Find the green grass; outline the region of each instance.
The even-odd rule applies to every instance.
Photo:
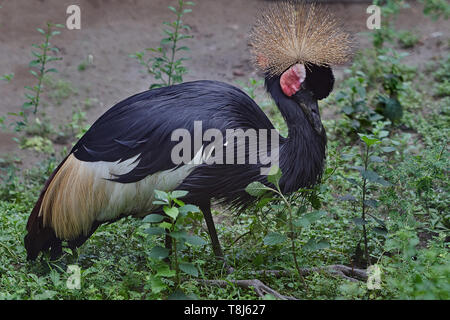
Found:
[[[197,269],[199,279],[258,279],[282,294],[303,299],[450,299],[450,262],[448,243],[450,236],[450,195],[448,181],[449,156],[448,143],[450,117],[448,89],[450,61],[448,57],[440,62],[428,64],[423,72],[418,72],[418,66],[401,64],[401,53],[377,47],[357,56],[344,81],[338,83],[333,94],[319,105],[337,116],[324,122],[328,137],[326,180],[317,189],[316,205],[324,214],[314,222],[295,229],[294,242],[298,264],[305,268],[341,264],[365,267],[360,203],[356,202],[361,193],[359,168],[364,165],[361,153],[364,148],[358,133],[377,137],[386,151],[373,154],[378,157],[370,168],[391,184],[384,186],[374,183],[369,185],[366,191],[372,202],[366,209],[368,214],[378,218],[365,221],[368,232],[368,251],[373,262],[381,269],[381,290],[369,290],[365,282],[351,282],[341,277],[322,272],[312,272],[299,281],[289,241],[268,241],[268,235],[278,234],[278,239],[290,234],[284,204],[273,201],[238,215],[226,208],[217,206],[214,211],[220,222],[216,224],[227,262],[235,271],[229,275],[223,264],[214,258],[206,230],[197,219],[182,227],[207,240],[206,246],[181,246],[178,260],[193,264]],[[168,299],[178,297],[197,299],[260,299],[254,291],[232,285],[222,288],[200,284],[194,276],[184,273],[178,285],[174,272],[163,261],[153,258],[152,247],[165,245],[163,237],[147,234],[148,224],[131,218],[101,226],[83,246],[74,252],[67,250],[59,260],[51,262],[46,254],[28,263],[23,243],[26,222],[43,185],[62,157],[49,156],[29,170],[20,170],[16,158],[0,155],[0,299]],[[49,155],[54,128],[43,116],[40,121],[26,125],[27,140],[38,151]],[[281,115],[272,102],[258,95],[262,90],[260,81],[250,79],[248,83],[241,83],[245,90],[257,100],[282,135],[288,132]],[[68,82],[44,79],[48,99],[62,102],[77,91]],[[67,140],[79,136],[86,130],[84,110],[74,109],[71,120],[58,134]],[[377,96],[381,93],[396,99],[402,108],[402,116],[391,121],[376,109]],[[81,267],[81,289],[69,289],[66,284],[69,264]],[[293,197],[288,199],[297,219],[318,209],[309,204],[303,209],[302,197]],[[282,276],[254,275],[253,270],[285,270]],[[326,246],[311,246],[309,239],[321,239]],[[405,33],[402,38],[408,46],[416,41]],[[86,110],[97,101],[87,99],[84,103]],[[375,229],[380,223],[385,225],[387,232]],[[363,113],[357,108],[362,105],[366,108]]]

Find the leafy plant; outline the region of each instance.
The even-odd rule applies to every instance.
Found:
[[[420,239],[414,228],[407,226],[402,226],[400,229],[388,237],[386,241],[385,250],[391,254],[382,257],[381,262],[385,275],[385,285],[394,295],[400,299],[437,299],[448,300],[450,296],[450,285],[448,281],[450,274],[450,270],[449,266],[450,260],[443,236],[437,237],[425,248],[420,248]]]
[[[385,138],[390,132],[382,130],[378,132],[378,138],[372,135],[363,134],[359,134],[360,138],[363,143],[361,148],[360,161],[363,165],[351,166],[349,167],[360,172],[360,182],[352,178],[347,178],[347,181],[357,188],[359,195],[358,197],[348,195],[343,199],[349,201],[355,201],[359,202],[361,216],[353,219],[354,224],[362,227],[362,231],[364,243],[364,253],[367,265],[371,265],[368,244],[367,228],[369,221],[374,222],[376,226],[371,229],[375,232],[385,234],[387,230],[384,222],[373,214],[369,213],[370,210],[375,211],[378,205],[378,201],[371,196],[371,191],[376,190],[377,185],[385,187],[392,185],[372,169],[375,164],[385,162],[378,154],[378,146],[381,142],[379,138]],[[392,147],[379,147],[380,151],[385,152],[392,152],[396,149]]]
[[[405,49],[409,48],[413,48],[419,41],[419,37],[412,32],[407,30],[406,30],[398,32],[397,38],[398,36],[398,41],[401,47]]]
[[[87,132],[90,126],[86,124],[86,113],[79,108],[73,108],[71,118],[69,123],[62,125],[60,125],[58,135],[56,139],[59,143],[66,143],[68,140],[79,139]]]
[[[29,107],[34,107],[33,111],[34,115],[36,113],[40,102],[40,98],[44,76],[48,73],[53,72],[57,72],[57,68],[47,68],[47,63],[54,61],[63,60],[59,57],[51,56],[51,53],[59,53],[59,48],[51,46],[50,40],[56,35],[60,34],[60,31],[53,29],[58,28],[63,28],[64,26],[60,24],[47,23],[47,28],[45,31],[41,28],[37,28],[37,31],[41,33],[44,37],[44,41],[40,44],[33,44],[32,46],[39,51],[32,50],[32,54],[36,58],[28,64],[31,68],[30,73],[39,81],[34,87],[24,87],[34,93],[25,95],[28,100],[23,106],[25,109]]]
[[[424,9],[423,11],[425,15],[427,15],[431,16],[433,20],[436,20],[442,17],[447,20],[450,16],[450,4],[445,0],[419,0],[420,2],[424,4]]]
[[[73,95],[77,93],[77,90],[75,89],[70,81],[61,79],[55,79],[54,77],[50,77],[50,75],[45,75],[43,79],[43,83],[48,89],[48,97],[52,99],[57,105],[61,105],[63,101],[67,99]]]
[[[395,38],[396,32],[394,26],[395,20],[401,8],[407,8],[410,6],[403,0],[374,0],[373,3],[381,8],[381,28],[375,30],[372,34],[372,44],[377,50],[381,50],[386,42],[392,42]]]
[[[400,122],[403,116],[403,106],[400,101],[402,95],[404,95],[415,73],[415,69],[402,64],[401,61],[407,54],[398,52],[394,50],[384,50],[384,53],[380,53],[369,55],[359,55],[351,69],[345,71],[352,76],[346,79],[344,83],[344,88],[339,91],[334,95],[335,99],[342,107],[342,111],[351,121],[351,128],[356,132],[370,132],[378,120],[387,119],[396,124]],[[373,89],[378,90],[376,94]]]
[[[0,79],[9,82],[7,83],[11,82],[14,77],[14,73],[9,73],[11,74],[6,74],[0,77]]]
[[[299,278],[303,283],[307,290],[307,287],[298,261],[296,240],[299,233],[302,228],[307,228],[316,221],[325,215],[326,212],[317,210],[320,208],[320,201],[315,190],[309,189],[303,189],[289,198],[282,193],[279,183],[282,176],[282,171],[274,165],[271,169],[267,177],[269,185],[265,185],[260,182],[252,182],[247,186],[246,191],[251,195],[260,198],[256,207],[259,208],[265,206],[270,202],[277,201],[281,202],[283,205],[277,215],[277,219],[281,222],[279,225],[287,226],[286,234],[271,231],[267,233],[263,240],[264,244],[269,246],[280,245],[284,243],[289,239],[295,267]],[[302,248],[307,251],[311,251],[323,249],[329,247],[329,243],[324,239],[317,239],[311,238]],[[307,213],[308,209],[307,202],[317,211]],[[296,208],[294,204],[300,197],[300,204]]]
[[[18,113],[10,113],[10,115],[19,116],[23,119],[16,122],[15,130],[20,131],[27,125],[28,121],[27,113],[28,109],[33,108],[33,114],[36,114],[39,106],[43,89],[43,80],[45,75],[51,72],[57,72],[57,68],[48,68],[48,63],[62,59],[62,58],[51,55],[59,52],[58,47],[53,47],[50,41],[54,36],[60,34],[60,31],[53,29],[65,27],[62,25],[48,22],[46,31],[37,27],[37,31],[43,35],[45,40],[40,44],[33,44],[32,47],[36,49],[31,51],[34,59],[29,64],[30,69],[29,71],[37,80],[37,84],[33,86],[25,86],[25,89],[31,93],[25,93],[25,96],[28,101],[22,105],[22,110]]]
[[[352,120],[351,125],[353,129],[358,130],[369,127],[371,123],[382,119],[382,117],[369,107],[366,92],[367,83],[366,82],[366,75],[361,71],[357,71],[355,75],[345,80],[345,88],[337,93],[335,97],[338,102],[342,105],[342,112]]]
[[[190,262],[187,256],[182,257],[182,251],[188,249],[193,246],[204,246],[207,242],[201,237],[193,233],[188,233],[188,226],[192,227],[192,223],[196,221],[201,221],[202,217],[200,210],[197,206],[186,204],[180,199],[188,194],[188,191],[177,190],[170,192],[155,190],[155,199],[154,204],[162,207],[164,214],[150,214],[143,219],[144,223],[152,225],[143,231],[150,236],[160,236],[165,235],[170,244],[171,250],[155,244],[151,249],[149,255],[150,258],[158,260],[168,259],[169,255],[173,270],[169,270],[165,264],[158,264],[156,267],[157,274],[153,278],[152,290],[162,290],[168,287],[162,283],[161,278],[175,276],[176,282],[176,286],[179,287],[181,279],[180,274],[183,273],[196,277],[198,276],[198,270],[195,264]]]
[[[156,48],[148,48],[144,51],[136,52],[129,57],[135,58],[141,65],[145,67],[148,74],[152,75],[157,82],[150,85],[150,89],[157,88],[165,86],[169,86],[183,81],[183,75],[188,71],[183,65],[184,57],[176,58],[177,53],[190,50],[187,46],[180,46],[180,41],[193,37],[184,33],[190,30],[190,26],[183,24],[182,17],[193,10],[185,7],[195,5],[190,1],[178,0],[178,7],[168,6],[169,10],[173,12],[176,16],[176,20],[172,22],[163,22],[168,28],[163,29],[166,36],[160,42],[160,46]],[[146,59],[146,51],[155,54]]]
[[[244,82],[240,80],[239,79],[238,83],[241,87],[253,100],[256,98],[256,94],[255,92],[258,88],[264,84],[264,81],[259,79],[251,78],[246,82]]]

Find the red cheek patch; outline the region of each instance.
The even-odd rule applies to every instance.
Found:
[[[290,97],[298,91],[306,77],[306,71],[304,65],[300,64],[296,64],[283,73],[280,79],[280,85],[282,90],[285,95]]]

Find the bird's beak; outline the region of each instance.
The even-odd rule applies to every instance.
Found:
[[[318,134],[323,135],[324,129],[321,120],[317,101],[314,97],[311,91],[305,88],[301,88],[299,91],[292,96],[294,99],[302,109],[309,122],[314,129]]]

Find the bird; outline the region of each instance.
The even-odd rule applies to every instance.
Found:
[[[201,209],[210,235],[214,255],[224,257],[211,212],[211,205],[216,202],[225,203],[238,210],[250,206],[256,199],[246,192],[246,187],[252,182],[258,181],[268,185],[267,176],[260,172],[267,165],[259,157],[255,163],[230,161],[206,161],[219,150],[210,147],[213,141],[203,141],[195,147],[196,123],[201,123],[201,135],[212,129],[223,134],[223,139],[213,143],[215,147],[221,144],[225,147],[238,148],[227,136],[227,130],[243,130],[266,131],[279,141],[276,151],[270,138],[268,154],[277,154],[282,177],[279,183],[281,191],[286,194],[317,184],[321,178],[326,159],[326,133],[321,121],[318,101],[328,96],[335,82],[331,66],[345,63],[352,57],[353,37],[325,7],[299,1],[283,1],[271,4],[259,14],[249,36],[249,45],[255,66],[264,76],[266,89],[281,113],[288,128],[288,135],[284,137],[278,134],[270,120],[254,100],[237,87],[220,81],[198,80],[145,91],[129,97],[113,106],[97,119],[90,128],[77,142],[47,180],[28,219],[24,241],[28,260],[35,260],[41,252],[50,251],[51,259],[61,257],[63,244],[71,248],[80,247],[103,223],[110,223],[128,216],[139,218],[162,210],[160,206],[153,203],[155,190],[169,191],[182,190],[189,192],[182,198],[184,202],[196,205]],[[180,163],[173,162],[173,151],[179,141],[173,139],[173,131],[181,129],[192,135],[186,141],[195,146],[189,151],[183,151],[182,157],[191,160]],[[257,143],[244,147],[244,158],[248,160],[254,153],[261,154]]]

